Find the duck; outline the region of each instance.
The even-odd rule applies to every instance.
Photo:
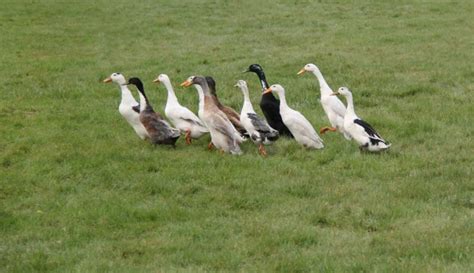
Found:
[[[215,104],[227,117],[231,122],[235,128],[244,138],[248,137],[248,133],[242,125],[240,121],[240,115],[235,110],[228,106],[224,106],[219,100],[217,96],[216,88],[216,84],[215,80],[211,77],[209,76],[205,76],[210,92]]]
[[[347,140],[351,139],[350,135],[344,131],[344,119],[346,108],[340,99],[332,95],[333,91],[328,85],[319,68],[314,64],[308,63],[296,74],[301,75],[306,72],[310,72],[314,74],[319,82],[320,88],[320,100],[322,107],[328,118],[331,126],[322,127],[320,130],[320,134],[323,134],[328,131],[334,132],[338,131],[342,133]]]
[[[262,90],[262,94],[260,102],[260,107],[267,121],[270,126],[278,131],[280,135],[285,137],[294,138],[291,132],[284,123],[281,116],[280,111],[280,101],[271,93],[264,93],[270,87],[266,79],[266,77],[262,67],[258,64],[251,64],[245,72],[251,72],[255,73],[258,77],[261,85]]]
[[[358,143],[361,151],[378,152],[389,149],[391,144],[384,140],[376,131],[372,126],[357,116],[354,109],[353,99],[352,92],[346,87],[340,87],[337,92],[332,93],[333,96],[340,95],[344,96],[347,101],[347,109],[344,118],[344,128],[347,133]]]
[[[108,83],[112,82],[116,83],[119,87],[121,91],[121,101],[119,105],[119,112],[132,127],[138,136],[143,140],[144,140],[150,137],[146,129],[140,121],[139,115],[140,111],[140,106],[133,96],[127,85],[127,83],[124,75],[118,72],[114,72],[110,76],[103,80],[104,83]]]
[[[155,112],[146,95],[145,92],[142,81],[138,77],[133,77],[129,79],[127,85],[135,85],[138,90],[140,99],[140,113],[139,115],[140,121],[146,129],[150,137],[151,143],[157,145],[170,145],[174,147],[176,142],[180,136],[180,130],[172,127],[170,125],[159,113]]]
[[[240,80],[236,83],[235,87],[239,87],[243,94],[244,98],[242,109],[240,115],[240,121],[242,125],[248,133],[251,140],[255,143],[259,145],[259,154],[265,157],[267,153],[264,146],[272,143],[279,138],[279,132],[276,130],[270,127],[268,123],[257,115],[250,100],[249,95],[248,87],[246,81]]]
[[[319,136],[309,121],[299,112],[289,107],[286,101],[285,90],[280,84],[275,84],[266,89],[265,93],[276,92],[280,99],[280,112],[282,119],[284,123],[288,128],[294,137],[297,142],[306,148],[316,149],[320,149],[324,148],[323,140]]]
[[[199,108],[198,115],[207,127],[210,133],[213,146],[225,153],[229,153],[233,155],[241,155],[242,151],[239,144],[243,142],[243,139],[238,131],[237,131],[223,111],[218,108],[212,95],[209,87],[206,78],[202,76],[191,76],[180,85],[186,87],[194,85],[199,95]]]
[[[181,132],[185,134],[185,140],[188,145],[192,143],[192,139],[197,139],[203,135],[209,132],[209,131],[202,121],[190,110],[180,104],[176,96],[170,80],[167,74],[161,74],[152,82],[157,83],[162,83],[167,90],[168,95],[167,98],[167,102],[165,108],[165,116],[168,118],[175,128],[179,129]]]

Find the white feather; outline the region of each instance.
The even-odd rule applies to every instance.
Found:
[[[280,85],[276,84],[271,86],[270,88],[273,92],[277,93],[280,99],[280,114],[281,114],[283,123],[287,126],[297,142],[306,147],[320,149],[324,147],[322,139],[318,135],[313,127],[307,119],[299,112],[290,108],[287,104],[285,94],[284,88]]]

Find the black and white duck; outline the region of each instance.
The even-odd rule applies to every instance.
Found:
[[[291,132],[283,122],[280,113],[280,101],[270,92],[264,92],[270,87],[269,85],[262,67],[258,64],[253,64],[244,72],[251,72],[255,73],[258,77],[260,82],[262,91],[262,95],[260,103],[260,107],[267,121],[270,126],[278,131],[281,136],[293,137]]]
[[[145,93],[142,81],[138,77],[134,77],[129,79],[128,83],[136,86],[138,90],[140,98],[140,116],[139,114],[140,121],[146,129],[150,137],[151,143],[156,144],[171,145],[174,147],[177,140],[180,136],[180,130],[172,127],[169,124],[160,114],[155,112],[148,99]]]

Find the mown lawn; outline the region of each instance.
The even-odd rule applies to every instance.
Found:
[[[1,1],[0,18],[0,272],[473,272],[473,214],[474,202],[473,153],[474,5],[468,1],[246,1],[59,1],[20,1]],[[357,113],[373,125],[393,146],[387,154],[361,154],[357,146],[337,134],[324,134],[325,150],[306,151],[293,141],[282,139],[268,149],[269,158],[261,158],[252,142],[243,144],[244,156],[236,157],[207,151],[208,136],[186,146],[182,137],[176,148],[154,147],[138,138],[117,111],[120,94],[117,87],[100,82],[114,71],[141,78],[156,109],[163,112],[166,96],[165,88],[150,83],[160,73],[169,74],[181,103],[197,111],[197,95],[194,88],[177,88],[190,75],[213,75],[222,101],[240,111],[243,95],[233,86],[239,78],[248,81],[255,108],[259,111],[260,89],[256,75],[240,73],[252,63],[261,63],[270,83],[280,83],[286,88],[289,105],[303,113],[317,129],[329,124],[319,103],[319,88],[313,75],[296,76],[296,72],[308,62],[316,63],[333,89],[346,85],[353,91]]]

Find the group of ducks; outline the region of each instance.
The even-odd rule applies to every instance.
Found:
[[[323,142],[309,121],[299,112],[289,107],[286,100],[284,88],[278,84],[269,86],[262,68],[259,64],[253,64],[244,72],[253,72],[257,74],[262,88],[262,94],[260,106],[265,118],[260,117],[255,111],[250,100],[247,84],[244,80],[239,80],[236,85],[243,93],[244,101],[240,115],[233,109],[222,104],[217,97],[215,80],[211,77],[191,76],[180,85],[186,87],[193,85],[199,93],[199,108],[197,116],[190,110],[180,104],[175,94],[169,77],[165,74],[160,74],[153,82],[163,84],[168,92],[165,114],[172,126],[159,113],[154,111],[146,95],[142,81],[134,76],[127,81],[121,73],[114,73],[103,82],[114,82],[119,85],[122,95],[119,111],[132,127],[140,138],[149,140],[154,144],[174,145],[181,134],[185,135],[186,144],[191,144],[192,139],[196,139],[207,133],[211,135],[211,141],[207,148],[215,147],[223,152],[238,155],[242,154],[240,144],[248,138],[258,145],[259,154],[263,156],[267,155],[264,145],[271,144],[281,136],[293,138],[300,144],[307,148],[320,149],[324,147]],[[297,74],[312,72],[319,81],[320,89],[320,101],[331,125],[320,129],[320,134],[330,131],[342,133],[347,140],[353,140],[358,143],[361,150],[376,152],[388,149],[390,145],[376,132],[374,128],[355,114],[353,100],[351,91],[346,87],[340,87],[336,93],[332,91],[317,66],[313,64],[306,64]],[[127,85],[136,85],[140,99],[138,103],[130,91]],[[336,95],[343,95],[347,101],[347,109],[343,104]],[[275,97],[273,93],[277,94],[280,100]]]

